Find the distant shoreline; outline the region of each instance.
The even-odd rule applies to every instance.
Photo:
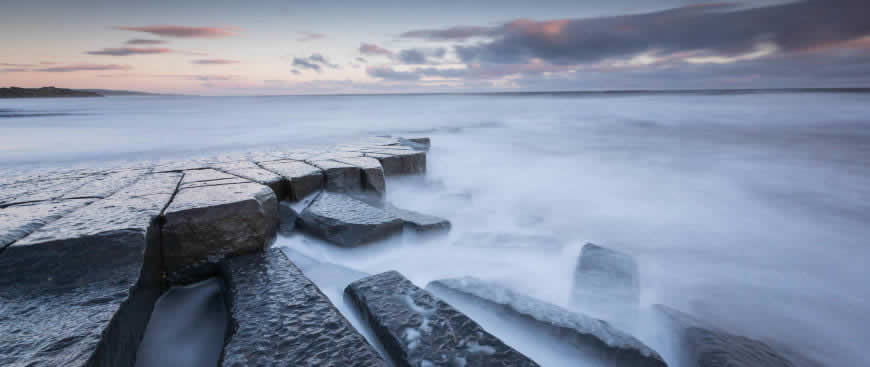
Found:
[[[61,97],[65,98],[76,97],[102,97],[104,95],[94,92],[52,87],[34,88],[25,88],[11,87],[9,88],[0,88],[0,98],[54,98]]]

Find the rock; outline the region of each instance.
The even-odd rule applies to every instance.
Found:
[[[383,168],[385,175],[390,176],[396,175],[419,174],[425,173],[426,169],[426,153],[410,150],[395,150],[382,149],[365,153],[365,156],[378,159]]]
[[[640,291],[638,267],[632,256],[589,243],[583,247],[574,275],[575,280],[572,295],[575,303],[596,306],[608,307],[614,304],[635,304],[639,303]]]
[[[487,332],[472,320],[449,305],[416,286],[397,272],[391,271],[364,278],[351,284],[345,290],[345,294],[349,297],[378,337],[387,352],[397,366],[537,366],[537,364]]]
[[[363,189],[371,191],[383,195],[386,193],[386,187],[383,168],[377,159],[368,157],[356,157],[352,158],[337,158],[336,161],[343,163],[352,165],[361,169]]]
[[[346,195],[338,193],[324,192],[315,199],[313,203],[301,212],[299,224],[304,230],[341,246],[350,247],[359,245],[383,238],[391,234],[401,231],[403,224],[402,220],[380,209]]]
[[[37,230],[43,226],[54,221],[71,212],[94,201],[95,199],[73,199],[69,200],[45,201],[11,206],[0,210],[0,253],[7,246]]]
[[[306,161],[311,165],[315,166],[323,171],[325,175],[325,185],[327,190],[340,192],[349,191],[360,191],[362,188],[362,171],[357,167],[349,164],[331,160],[324,160],[320,161]]]
[[[109,197],[83,207],[43,227],[11,245],[0,256],[0,297],[3,309],[0,319],[0,365],[99,366],[132,366],[138,346],[161,287],[158,231],[154,220],[170,199],[179,182],[180,173],[149,175]]]
[[[104,198],[131,184],[149,172],[145,170],[119,170],[121,171],[110,172],[103,174],[93,175],[89,181],[84,185],[73,190],[64,193],[63,198],[69,199],[74,198]]]
[[[184,176],[181,185],[182,188],[186,187],[201,186],[215,185],[231,183],[248,182],[248,180],[242,179],[236,176],[232,175],[212,169],[183,170]]]
[[[136,367],[155,367],[216,366],[220,360],[227,328],[228,315],[222,290],[222,280],[218,278],[210,278],[207,280],[187,286],[173,286],[157,300],[142,341],[138,348]]]
[[[228,286],[227,297],[233,329],[224,347],[222,366],[382,366],[386,365],[379,355],[336,309],[323,293],[292,263],[277,249],[270,249],[265,252],[226,259],[222,262],[221,272]]]
[[[517,324],[530,326],[522,328],[530,332],[534,329],[543,331],[539,337],[543,344],[553,345],[543,340],[549,336],[557,336],[555,343],[565,343],[571,345],[578,353],[581,358],[594,360],[602,365],[631,367],[636,366],[665,367],[665,363],[660,355],[637,339],[613,327],[606,322],[564,309],[558,306],[523,295],[494,283],[469,277],[440,280],[430,282],[426,289],[455,305],[473,303],[483,308],[488,312],[510,320]]]
[[[167,208],[163,211],[163,222],[161,230],[164,265],[171,278],[177,281],[188,282],[209,274],[212,270],[201,265],[214,264],[224,256],[260,251],[272,241],[277,231],[279,222],[278,202],[274,193],[270,188],[253,182],[205,186],[184,187],[184,183]]]
[[[403,145],[411,148],[415,150],[428,151],[430,148],[431,143],[429,137],[423,137],[419,138],[399,138],[399,143]]]
[[[794,364],[765,343],[744,337],[732,335],[726,332],[703,326],[701,322],[686,314],[671,308],[661,305],[655,305],[653,309],[672,327],[677,339],[677,350],[681,351],[679,365],[691,367],[753,367],[757,366],[772,367],[794,367]]]
[[[215,169],[233,175],[270,187],[276,195],[279,200],[287,199],[289,192],[289,182],[279,175],[263,168],[252,162],[248,161],[238,161],[236,162],[228,162],[215,165]]]
[[[411,228],[419,232],[423,232],[447,230],[451,229],[451,224],[448,220],[441,218],[416,212],[396,207],[388,203],[384,204],[384,210],[390,214],[402,219],[405,224]]]
[[[294,231],[296,222],[298,217],[298,213],[287,201],[283,201],[279,203],[279,224],[278,233],[285,236],[290,235]]]
[[[299,200],[321,189],[324,185],[324,177],[322,171],[318,168],[299,161],[283,160],[284,161],[262,162],[261,164],[264,168],[280,175],[286,179],[289,183],[289,198],[294,201]]]

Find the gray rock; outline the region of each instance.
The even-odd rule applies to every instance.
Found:
[[[63,198],[72,198],[95,197],[104,198],[131,184],[149,172],[145,170],[121,170],[118,171],[95,175],[85,184],[73,190],[64,193]]]
[[[368,324],[373,329],[387,352],[397,366],[536,366],[537,364],[487,332],[472,320],[449,305],[416,286],[397,272],[391,271],[364,278],[351,284],[345,289],[346,295],[350,298]]]
[[[321,189],[324,185],[324,176],[321,170],[303,162],[288,160],[264,162],[260,164],[266,169],[282,176],[289,182],[289,198],[294,201],[299,200]]]
[[[732,335],[726,332],[705,326],[701,322],[686,314],[671,308],[661,305],[655,305],[654,309],[672,328],[676,335],[678,345],[676,349],[680,351],[680,365],[690,367],[753,367],[757,366],[772,367],[792,367],[796,365],[768,345],[762,342],[744,337]]]
[[[265,169],[250,161],[238,161],[236,162],[227,162],[215,165],[215,169],[233,175],[270,187],[275,193],[279,200],[287,199],[289,192],[289,182],[279,175],[271,171]]]
[[[375,192],[381,195],[386,194],[386,186],[383,169],[379,161],[374,158],[359,156],[361,157],[347,158],[337,158],[336,161],[352,165],[361,169],[363,189]]]
[[[630,255],[588,243],[583,248],[574,275],[574,284],[572,295],[575,303],[596,306],[603,306],[607,307],[614,304],[638,304],[640,295],[640,289],[638,267],[635,261]]]
[[[426,151],[430,150],[431,143],[429,137],[422,137],[418,138],[399,138],[399,143],[403,145],[411,148],[415,150]]]
[[[184,175],[181,185],[181,187],[213,185],[231,182],[247,182],[247,181],[236,176],[212,169],[198,169],[192,170],[183,171]]]
[[[216,366],[221,358],[228,321],[228,316],[222,290],[222,280],[218,278],[209,279],[192,285],[171,287],[156,302],[142,341],[138,348],[136,367],[176,367],[199,366]]]
[[[558,306],[523,295],[494,283],[468,277],[463,278],[432,281],[426,289],[454,304],[474,303],[492,313],[521,325],[529,324],[523,330],[542,329],[541,341],[553,335],[557,336],[555,343],[565,343],[571,345],[584,359],[591,359],[606,366],[646,366],[665,367],[665,363],[660,355],[637,339],[613,327],[606,322],[564,309]]]
[[[201,265],[213,264],[224,256],[252,252],[261,250],[271,242],[276,233],[279,221],[277,200],[273,191],[267,187],[253,182],[181,188],[163,214],[163,222],[161,230],[164,265],[173,280],[188,282],[182,278],[198,279],[199,268],[207,269]]]
[[[311,165],[315,166],[323,171],[325,175],[325,185],[327,190],[343,192],[346,191],[360,191],[362,188],[362,174],[361,169],[353,165],[331,160],[324,160],[320,161],[306,161]]]
[[[383,210],[346,195],[337,193],[324,192],[315,199],[312,204],[303,210],[299,216],[301,229],[341,246],[350,247],[363,244],[386,237],[402,230],[403,221],[399,218],[390,214]]]
[[[227,298],[232,322],[231,335],[225,345],[222,366],[386,366],[379,355],[336,309],[324,294],[292,263],[277,249],[270,249],[265,252],[226,259],[221,266],[221,272],[228,286]]]
[[[7,246],[37,230],[43,226],[54,221],[71,212],[94,201],[96,199],[72,199],[70,200],[44,201],[34,203],[15,205],[0,210],[0,253]]]
[[[393,204],[386,203],[383,208],[387,212],[401,219],[406,225],[419,232],[423,232],[449,230],[451,227],[451,223],[445,219],[408,210],[399,208],[392,205]]]
[[[426,169],[426,153],[412,150],[397,150],[382,149],[365,153],[365,156],[375,158],[379,160],[383,168],[385,175],[390,176],[397,175],[420,174],[425,173]]]

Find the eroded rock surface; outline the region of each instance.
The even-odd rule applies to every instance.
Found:
[[[379,339],[396,366],[537,366],[537,364],[487,332],[472,320],[449,305],[416,286],[397,272],[392,271],[364,278],[349,285],[345,291]]]
[[[324,176],[321,170],[303,162],[288,160],[280,160],[282,161],[261,162],[260,164],[266,169],[282,176],[289,182],[289,196],[290,200],[299,200],[321,189],[324,185]]]
[[[360,157],[346,158],[337,158],[334,160],[355,166],[362,170],[362,185],[364,190],[372,191],[381,195],[385,194],[386,190],[386,185],[384,177],[384,171],[379,161],[374,158],[358,156]]]
[[[403,220],[387,212],[344,194],[328,192],[324,192],[315,199],[312,204],[303,210],[299,217],[299,224],[304,230],[341,246],[356,246],[389,236],[402,230]]]
[[[663,305],[655,305],[653,310],[673,328],[678,342],[677,350],[681,351],[680,356],[680,365],[691,367],[753,367],[757,366],[772,367],[793,367],[797,366],[780,354],[770,346],[762,342],[748,338],[734,335],[706,326],[691,316]]]
[[[45,201],[11,206],[0,210],[0,251],[17,240],[24,237],[37,230],[43,226],[56,220],[78,208],[87,205],[96,199],[72,199],[68,200]]]
[[[589,243],[583,247],[575,272],[574,287],[572,293],[575,303],[596,306],[605,306],[615,304],[638,304],[640,296],[639,273],[637,264],[630,255]]]
[[[435,294],[451,302],[455,299],[460,299],[464,302],[472,302],[484,307],[490,312],[503,317],[509,314],[526,319],[519,322],[523,324],[532,323],[531,327],[524,329],[544,329],[546,334],[559,336],[559,342],[570,344],[585,357],[607,366],[621,366],[630,367],[634,366],[665,367],[665,363],[660,355],[637,339],[613,327],[606,322],[564,309],[558,306],[523,295],[495,283],[468,277],[439,280],[429,283],[426,288]]]
[[[228,301],[232,322],[232,332],[224,348],[223,366],[366,366],[385,366],[385,362],[365,340],[336,309],[326,296],[289,261],[279,249],[270,249],[265,252],[226,259],[222,264],[221,271],[228,285]]]
[[[271,171],[265,169],[250,161],[237,161],[235,162],[227,162],[214,165],[215,169],[270,187],[275,193],[279,200],[287,199],[289,182],[284,180],[281,176]]]
[[[166,270],[173,278],[189,271],[196,272],[195,268],[207,264],[213,264],[224,256],[251,252],[263,249],[275,236],[279,221],[277,198],[271,188],[252,182],[219,184],[211,186],[182,186],[163,213],[163,223],[161,228],[164,263]]]
[[[319,161],[305,161],[308,163],[320,169],[324,172],[326,189],[332,191],[360,191],[362,188],[362,174],[361,169],[353,165],[332,160],[321,160]]]

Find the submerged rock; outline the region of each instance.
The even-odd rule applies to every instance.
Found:
[[[448,230],[451,228],[451,223],[445,219],[409,210],[399,208],[388,203],[386,203],[383,208],[387,212],[399,218],[408,226],[416,231],[421,232]]]
[[[596,306],[609,306],[615,304],[638,304],[640,296],[640,290],[638,266],[634,259],[629,255],[593,244],[588,243],[583,248],[575,270],[572,295],[575,303]]]
[[[350,298],[368,324],[373,329],[387,352],[397,366],[538,366],[533,361],[505,344],[501,340],[490,334],[472,320],[449,305],[416,286],[397,272],[391,271],[364,278],[349,285],[345,290],[346,295]]]
[[[351,247],[377,240],[401,231],[403,224],[401,219],[387,212],[344,194],[325,192],[317,197],[310,206],[304,209],[299,216],[299,224],[302,229],[315,235],[341,246]]]
[[[768,345],[762,342],[744,337],[732,335],[726,332],[707,327],[691,316],[663,305],[655,305],[654,309],[673,329],[676,335],[677,347],[679,351],[680,365],[690,367],[753,367],[757,366],[772,367],[794,367],[795,365]]]
[[[355,366],[366,367],[387,365],[379,355],[336,309],[324,294],[278,249],[273,248],[264,252],[227,259],[221,264],[221,272],[228,285],[227,297],[232,323],[231,335],[224,346],[222,366]]]
[[[527,329],[546,329],[545,334],[558,336],[558,342],[569,344],[584,357],[608,366],[636,366],[665,367],[665,363],[660,355],[637,339],[613,327],[606,322],[564,309],[558,306],[523,295],[491,282],[487,282],[474,278],[466,278],[437,280],[428,284],[426,289],[449,301],[458,300],[474,303],[501,317],[511,320],[518,319],[518,324],[532,324]]]
[[[162,247],[165,269],[174,280],[185,282],[197,279],[199,270],[195,269],[201,265],[214,263],[224,256],[251,252],[263,249],[274,238],[279,224],[278,203],[274,192],[268,187],[252,182],[242,183],[220,184],[211,186],[185,187],[183,183],[181,188],[163,214],[162,237]],[[189,276],[186,272],[191,272],[192,279],[180,280]]]
[[[220,360],[227,328],[228,317],[222,290],[222,280],[218,278],[211,278],[195,284],[172,287],[157,300],[141,344],[139,344],[135,367],[167,367],[216,366]]]

